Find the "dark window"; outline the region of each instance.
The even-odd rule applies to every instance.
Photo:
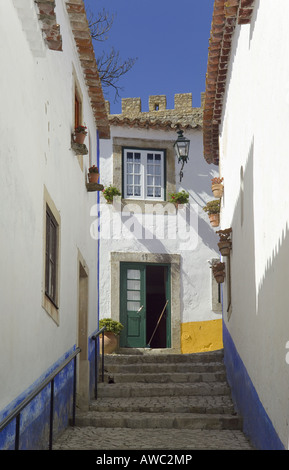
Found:
[[[57,251],[58,225],[53,215],[48,206],[47,205],[46,214],[46,246],[45,285],[45,293],[47,296],[53,303],[56,307],[57,301]]]
[[[81,102],[80,100],[77,92],[75,92],[75,128],[79,126],[81,124],[80,120],[81,121],[80,117],[81,111]]]

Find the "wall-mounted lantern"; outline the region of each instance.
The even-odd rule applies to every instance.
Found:
[[[180,130],[176,133],[178,133],[178,137],[174,144],[174,146],[178,160],[179,164],[181,161],[182,165],[180,173],[180,181],[182,180],[183,174],[183,168],[185,163],[187,163],[188,158],[189,154],[190,140],[184,137],[182,132],[184,131]]]

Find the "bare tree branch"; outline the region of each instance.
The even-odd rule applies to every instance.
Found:
[[[109,16],[109,14],[104,8],[102,11],[97,13],[96,16],[88,9],[88,21],[92,39],[98,41],[102,42],[107,40],[108,38],[107,34],[110,30],[112,26],[114,19],[113,15]]]
[[[110,87],[114,88],[115,92],[115,102],[120,97],[119,92],[122,88],[117,85],[117,83],[121,77],[127,73],[131,69],[135,63],[137,59],[129,58],[127,60],[121,61],[119,53],[113,47],[109,53],[103,52],[102,55],[97,58],[97,65],[100,78],[103,87],[106,88]]]
[[[110,52],[103,51],[101,55],[96,59],[100,78],[103,88],[113,88],[115,92],[115,103],[120,97],[119,93],[122,88],[116,84],[121,77],[127,73],[134,65],[137,59],[128,58],[127,60],[122,61],[120,58],[119,52],[112,47]],[[113,24],[114,16],[109,14],[104,8],[103,10],[95,15],[94,13],[89,10],[88,13],[88,21],[92,39],[96,41],[103,42],[108,39],[108,34]],[[104,93],[107,94],[107,93],[104,89]]]

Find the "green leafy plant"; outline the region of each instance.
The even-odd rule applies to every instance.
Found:
[[[94,165],[93,166],[89,168],[89,173],[99,173],[98,167]]]
[[[111,185],[110,185],[103,190],[103,194],[107,202],[109,203],[113,202],[113,197],[116,196],[121,196],[121,192],[115,187]]]
[[[110,318],[104,318],[99,321],[99,327],[100,329],[104,327],[106,327],[106,331],[114,333],[115,335],[119,335],[124,327],[121,323],[117,321]]]
[[[220,212],[220,201],[218,200],[212,200],[214,201],[209,201],[203,208],[203,210],[209,214],[216,214]]]
[[[229,241],[231,238],[232,228],[228,228],[221,230],[215,232],[218,234],[219,234],[219,240],[222,241]]]
[[[176,204],[185,204],[189,202],[189,193],[183,190],[179,192],[174,192],[169,194],[169,202]]]
[[[86,132],[87,127],[85,126],[80,125],[75,128],[75,133],[82,133],[86,135],[87,135],[87,130]]]

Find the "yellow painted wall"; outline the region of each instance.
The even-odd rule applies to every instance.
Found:
[[[181,326],[181,352],[185,354],[186,353],[192,353],[210,351],[221,349],[223,348],[222,333],[222,319],[208,321],[183,323]]]

